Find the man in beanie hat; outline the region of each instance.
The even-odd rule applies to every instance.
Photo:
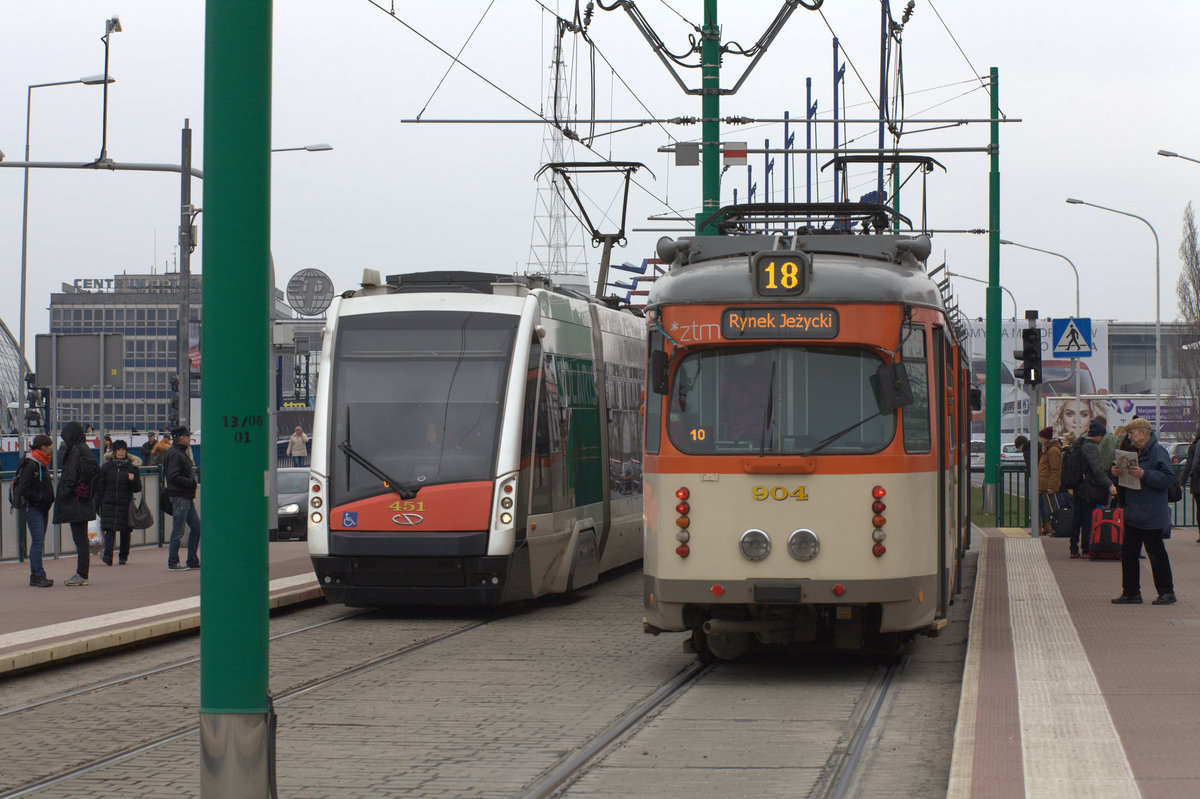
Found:
[[[1053,527],[1051,523],[1051,513],[1057,506],[1055,500],[1060,484],[1062,460],[1062,451],[1060,442],[1054,438],[1052,428],[1048,426],[1039,431],[1040,455],[1038,463],[1038,484],[1041,514],[1041,530],[1043,534],[1049,535],[1053,534]]]
[[[1140,488],[1124,487],[1124,520],[1125,530],[1122,548],[1122,595],[1112,600],[1113,604],[1141,604],[1139,554],[1144,545],[1149,559],[1158,596],[1151,604],[1168,605],[1176,602],[1169,558],[1163,541],[1170,528],[1170,507],[1167,498],[1167,488],[1175,479],[1168,453],[1158,442],[1151,424],[1145,419],[1135,418],[1124,427],[1138,457],[1137,464],[1128,467],[1128,474],[1139,481]],[[1115,477],[1119,470],[1114,466],[1112,472]]]
[[[198,552],[201,535],[201,523],[194,504],[197,483],[189,453],[190,445],[190,431],[184,425],[172,429],[173,442],[163,461],[163,473],[166,486],[165,495],[171,503],[173,520],[168,553],[168,569],[172,571],[182,571],[201,568]],[[179,552],[185,525],[189,528],[186,565],[179,562]]]

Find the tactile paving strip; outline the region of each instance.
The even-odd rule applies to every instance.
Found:
[[[1141,796],[1113,721],[1039,540],[1014,538],[1005,540],[1010,616],[1016,672],[1026,795],[1033,797],[1109,797],[1113,799]]]

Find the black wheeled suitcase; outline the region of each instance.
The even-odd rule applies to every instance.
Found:
[[[1123,515],[1123,509],[1112,507],[1098,507],[1093,510],[1092,517],[1092,529],[1089,544],[1089,557],[1093,559],[1120,559],[1124,532]]]

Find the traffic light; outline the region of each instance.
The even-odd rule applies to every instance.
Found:
[[[1021,363],[1013,372],[1016,378],[1022,380],[1028,385],[1035,386],[1042,382],[1042,360],[1041,331],[1037,328],[1024,328],[1022,332],[1022,349],[1014,352],[1014,357]]]

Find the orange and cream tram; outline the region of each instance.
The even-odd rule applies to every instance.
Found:
[[[645,453],[644,625],[647,632],[691,631],[690,648],[703,658],[735,658],[751,648],[779,645],[795,649],[878,649],[891,652],[916,633],[940,630],[957,582],[965,540],[968,454],[967,361],[960,327],[947,315],[938,285],[926,273],[930,237],[886,232],[883,222],[902,218],[883,205],[831,204],[732,206],[717,212],[722,235],[660,240],[659,255],[672,266],[653,286],[649,304]]]

